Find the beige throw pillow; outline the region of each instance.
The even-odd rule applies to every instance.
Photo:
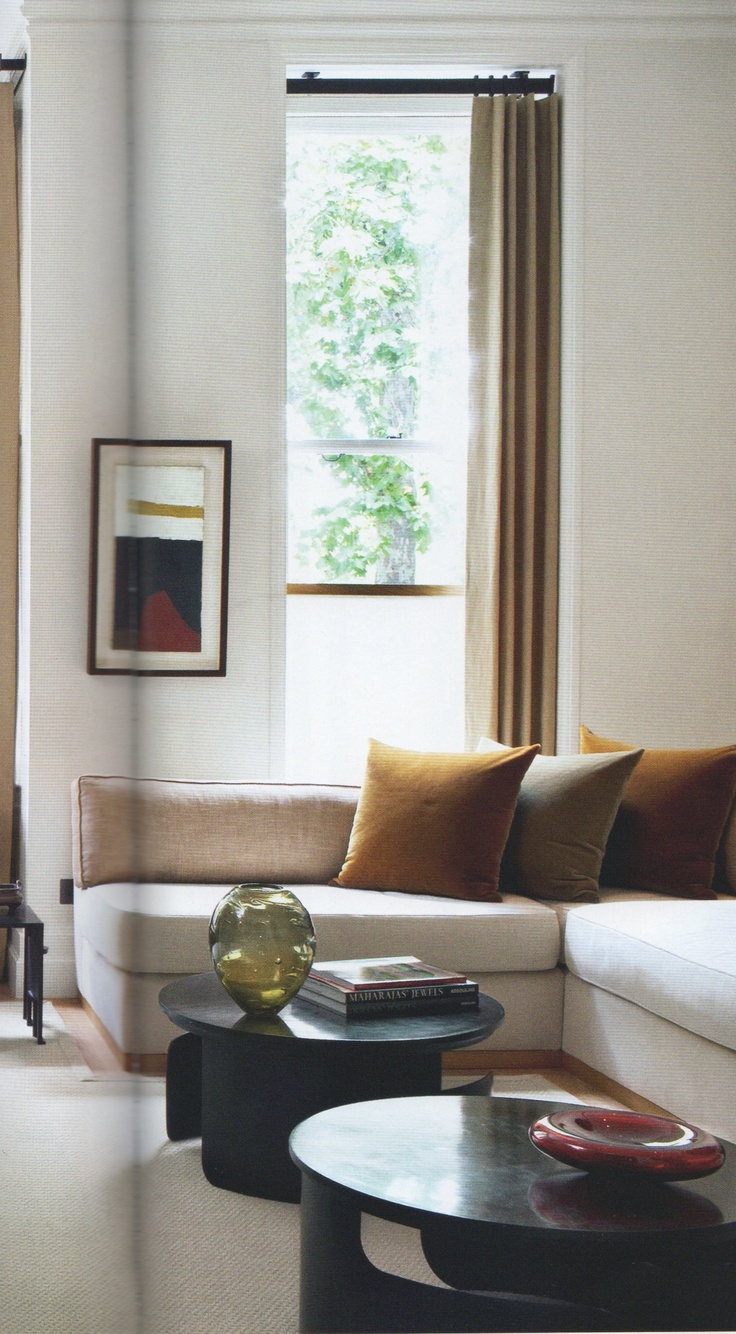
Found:
[[[506,750],[501,754],[424,753],[398,749],[371,739],[365,774],[345,862],[333,884],[356,888],[396,890],[481,901],[499,901],[498,882],[501,858],[513,815],[521,780],[539,747]]]
[[[599,902],[599,877],[606,844],[627,780],[644,752],[640,750],[611,755],[536,756],[522,781],[515,814],[501,866],[500,890],[542,899],[581,902]],[[483,737],[478,745],[477,752],[509,750]]]

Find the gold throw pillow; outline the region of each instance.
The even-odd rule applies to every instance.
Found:
[[[365,773],[345,862],[333,884],[347,887],[402,891],[481,901],[499,901],[498,882],[501,858],[512,820],[521,781],[539,747],[531,746],[493,754],[429,753],[402,750],[371,739]]]

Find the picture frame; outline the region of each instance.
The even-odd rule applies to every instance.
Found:
[[[231,461],[231,441],[139,440],[97,438],[92,441],[92,485],[88,650],[87,670],[91,674],[126,674],[167,676],[225,676],[226,668]]]

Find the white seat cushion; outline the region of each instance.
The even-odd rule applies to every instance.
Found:
[[[318,958],[412,954],[469,973],[540,971],[556,967],[560,940],[557,916],[549,906],[509,894],[502,903],[481,903],[422,895],[301,884],[290,886],[310,913],[316,930]],[[75,892],[75,912],[78,930],[98,954],[116,967],[132,972],[180,974],[205,971],[211,966],[207,928],[212,909],[227,890],[227,885],[147,884],[112,883]]]
[[[665,901],[679,901],[673,897],[652,891],[636,890],[599,887],[600,899],[602,903],[623,902],[630,904],[636,902],[651,902],[661,904]],[[567,919],[572,910],[581,905],[574,902],[560,901],[550,901],[550,906],[554,908],[558,918],[560,930],[560,953],[559,962],[564,964],[565,934]]]
[[[701,901],[667,900],[656,902],[619,902],[574,908],[567,916],[565,931],[565,960],[571,972],[590,983],[627,1000],[698,1035],[731,1049],[736,1049],[736,900]]]

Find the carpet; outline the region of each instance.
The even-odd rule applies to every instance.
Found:
[[[532,1072],[521,1074],[498,1074],[494,1075],[493,1090],[494,1096],[529,1098],[559,1102],[581,1103],[580,1099],[555,1085],[547,1076]]]
[[[43,1034],[45,1042],[39,1045],[32,1036],[32,1031],[23,1018],[21,1002],[0,1002],[0,1069],[15,1070],[26,1072],[53,1069],[75,1069],[81,1077],[91,1073],[80,1052],[59,1015],[51,1003],[45,1002],[43,1009]]]
[[[46,1045],[38,1046],[28,1035],[17,1001],[0,1003],[0,1113],[5,1134],[0,1145],[0,1187],[4,1204],[0,1221],[0,1254],[3,1258],[2,1334],[207,1334],[298,1334],[299,1207],[213,1189],[201,1174],[199,1141],[169,1142],[165,1134],[164,1081],[147,1077],[93,1078],[76,1045],[52,1005],[44,1005]],[[414,1230],[365,1217],[364,1247],[377,1266],[426,1282],[439,1283],[426,1264]],[[573,1100],[541,1076],[498,1075],[496,1094]]]

